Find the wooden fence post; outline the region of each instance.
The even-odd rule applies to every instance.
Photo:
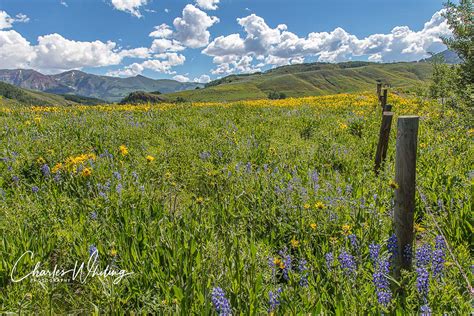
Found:
[[[377,96],[380,103],[381,100],[382,84],[381,80],[377,80]]]
[[[419,116],[399,116],[398,121],[396,147],[395,180],[397,185],[395,190],[394,221],[395,233],[397,237],[398,250],[395,256],[394,272],[396,277],[400,277],[400,269],[410,269],[411,265],[411,254],[414,238],[413,225],[414,219],[415,197],[416,166],[417,140],[419,121]]]
[[[387,152],[390,133],[392,120],[394,112],[383,112],[382,122],[381,124],[378,143],[376,152],[375,161],[375,166],[374,170],[377,175],[381,165],[384,160],[385,160]]]
[[[380,101],[382,109],[383,110],[387,104],[388,92],[388,91],[385,87],[383,90],[383,94],[380,99]]]

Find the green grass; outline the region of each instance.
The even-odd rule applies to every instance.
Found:
[[[0,157],[0,312],[54,314],[118,313],[204,315],[215,314],[210,297],[213,287],[222,287],[232,306],[234,315],[260,315],[268,313],[268,292],[282,288],[281,303],[275,312],[280,315],[314,314],[337,315],[378,314],[418,314],[422,305],[429,304],[434,314],[462,315],[471,313],[471,295],[455,262],[471,277],[471,181],[469,177],[473,155],[471,137],[462,116],[421,100],[393,98],[395,113],[421,114],[417,170],[417,194],[415,216],[417,226],[416,251],[424,243],[433,244],[435,237],[441,233],[446,237],[455,257],[446,254],[446,264],[441,278],[431,276],[426,303],[416,287],[417,271],[404,273],[401,287],[389,280],[394,295],[387,308],[378,304],[372,275],[374,271],[368,248],[373,242],[382,245],[381,256],[388,257],[387,239],[393,232],[391,215],[394,192],[390,186],[394,167],[395,130],[391,135],[387,161],[378,178],[373,174],[373,161],[380,121],[380,110],[367,95],[337,96],[332,104],[313,103],[302,106],[216,106],[192,107],[187,104],[165,107],[86,108],[58,108],[56,112],[31,112],[28,108],[0,109],[1,142]],[[110,279],[90,278],[85,282],[51,282],[31,277],[19,283],[12,282],[10,275],[16,260],[26,251],[34,251],[34,258],[19,265],[18,275],[27,274],[38,260],[45,269],[72,268],[75,261],[88,261],[90,245],[98,247],[100,270],[109,264],[135,273],[116,285]],[[71,157],[90,153],[97,157],[77,164],[76,172],[64,170],[56,174],[43,174],[45,164],[51,168]],[[287,281],[279,269],[268,265],[285,247],[294,262]],[[344,249],[354,256],[357,266],[355,274],[347,275],[337,258]],[[345,224],[357,238],[358,246],[354,249],[344,231]],[[334,253],[335,264],[328,270],[325,254]],[[299,272],[298,265],[301,258],[307,261],[307,272]],[[81,176],[83,168],[91,168],[92,176]],[[122,144],[129,149],[125,156],[118,150]],[[441,232],[426,208],[431,207]],[[308,278],[308,287],[299,285],[303,276]],[[155,161],[147,162],[146,155],[155,156]]]
[[[404,88],[417,85],[429,79],[432,66],[428,63],[404,63],[382,64],[360,62],[331,64],[308,64],[280,67],[263,74],[259,73],[254,75],[232,76],[216,81],[209,88],[179,92],[164,95],[170,100],[180,97],[190,101],[229,101],[266,98],[270,91],[282,92],[291,97],[322,95],[347,92],[358,92],[372,89],[378,79],[394,87]]]

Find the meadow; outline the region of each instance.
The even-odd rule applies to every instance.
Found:
[[[372,171],[382,111],[373,92],[277,100],[265,100],[216,103],[47,107],[0,106],[0,230],[2,237],[0,251],[0,312],[55,313],[113,313],[260,315],[324,314],[329,315],[393,314],[401,315],[425,313],[458,315],[471,313],[471,259],[472,135],[466,117],[435,102],[407,96],[390,95],[389,101],[396,115],[415,114],[420,116],[415,220],[416,242],[411,254],[414,258],[414,268],[397,280],[391,277],[393,246],[392,218],[394,189],[395,117],[387,160],[378,176]],[[101,270],[108,265],[134,273],[115,283],[112,278],[91,278],[82,284],[79,280],[59,281],[30,277],[18,282],[12,282],[11,273],[15,263],[27,251],[33,251],[34,259],[24,259],[16,269],[18,275],[26,275],[39,260],[44,268],[65,267],[96,258]]]

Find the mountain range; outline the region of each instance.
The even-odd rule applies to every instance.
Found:
[[[136,91],[155,92],[168,93],[194,89],[205,85],[191,82],[184,83],[173,80],[163,79],[155,80],[139,75],[127,78],[122,78],[96,75],[74,70],[52,75],[45,75],[32,69],[19,69],[7,70],[0,70],[0,80],[18,87],[50,93],[66,95],[68,94],[101,99],[110,102],[114,102],[119,101],[130,93]]]

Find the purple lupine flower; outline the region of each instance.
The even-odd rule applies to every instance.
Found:
[[[435,240],[435,249],[432,254],[432,271],[434,276],[439,276],[442,274],[444,266],[445,258],[445,251],[446,245],[444,240],[442,236],[438,235]]]
[[[420,294],[421,294],[425,299],[427,295],[429,290],[429,274],[426,268],[425,267],[421,267],[416,269],[417,275],[417,289]]]
[[[121,174],[117,171],[115,171],[114,173],[113,171],[113,175],[117,180],[121,180],[122,178]]]
[[[90,216],[91,220],[97,220],[97,216],[98,217],[96,212],[94,211],[90,213]]]
[[[312,185],[315,193],[319,188],[319,186],[318,184],[319,180],[319,176],[317,171],[315,170],[311,172],[310,176],[312,183]]]
[[[215,287],[212,291],[212,295],[211,299],[215,309],[219,316],[230,316],[231,314],[231,308],[229,300],[225,297],[225,292],[219,287]]]
[[[298,267],[298,271],[301,273],[301,277],[299,283],[300,286],[304,287],[308,286],[308,278],[307,280],[308,274],[307,261],[304,259],[300,259]]]
[[[280,304],[280,295],[283,289],[279,288],[275,292],[269,291],[269,306],[270,304],[268,311],[270,313],[275,311]]]
[[[388,306],[390,304],[392,297],[392,292],[389,290],[381,290],[376,292],[377,296],[378,303],[384,306]]]
[[[138,181],[138,175],[136,171],[133,171],[131,174],[134,180],[134,181]]]
[[[372,262],[376,263],[378,259],[381,246],[377,244],[373,243],[369,245],[369,251],[370,257],[372,261]]]
[[[39,187],[37,186],[33,186],[31,189],[33,193],[38,193],[39,191]]]
[[[333,266],[334,258],[333,253],[331,252],[329,252],[325,254],[326,266],[328,270],[331,270]]]
[[[61,180],[61,175],[59,171],[57,172],[56,172],[53,178],[54,181],[56,182],[60,182]]]
[[[358,250],[358,243],[356,235],[352,234],[351,234],[347,236],[350,241],[351,245],[352,246],[354,250]]]
[[[89,251],[90,257],[94,257],[94,259],[97,259],[99,254],[97,247],[93,244],[89,246]]]
[[[423,245],[417,249],[416,254],[416,263],[417,267],[425,267],[430,264],[431,260],[432,252],[431,246],[429,244],[425,244]]]
[[[48,177],[50,174],[50,168],[47,164],[43,164],[40,169],[44,177]]]
[[[343,249],[338,258],[341,265],[341,268],[349,275],[355,273],[356,269],[356,264],[352,255],[348,253],[344,250]]]
[[[20,183],[19,182],[19,177],[15,175],[13,176],[12,177],[12,181],[16,184]]]
[[[390,259],[394,259],[392,258],[397,255],[398,251],[398,240],[396,235],[394,234],[393,234],[388,238],[387,243],[387,248],[390,254]]]
[[[124,186],[120,183],[118,183],[116,187],[116,192],[119,194],[121,194],[123,187]]]
[[[247,162],[246,167],[246,171],[247,173],[251,173],[252,169],[252,165],[251,162]]]
[[[387,306],[390,302],[392,297],[392,293],[390,289],[389,281],[387,277],[389,273],[389,268],[390,264],[389,260],[383,259],[381,258],[374,263],[374,267],[375,269],[373,275],[373,282],[376,288],[376,292],[378,301],[380,305]]]
[[[431,310],[431,309],[428,304],[424,304],[426,305],[421,306],[420,310],[421,314],[421,316],[431,316],[432,311]]]
[[[288,275],[292,268],[292,260],[291,255],[287,254],[287,249],[285,246],[285,248],[279,251],[279,254],[282,258],[284,266],[283,271],[282,269],[283,277],[286,281],[287,280],[289,279],[289,275]]]
[[[204,151],[206,152],[201,152],[199,155],[200,159],[202,160],[206,160],[210,158],[211,157],[211,153],[208,151]]]

